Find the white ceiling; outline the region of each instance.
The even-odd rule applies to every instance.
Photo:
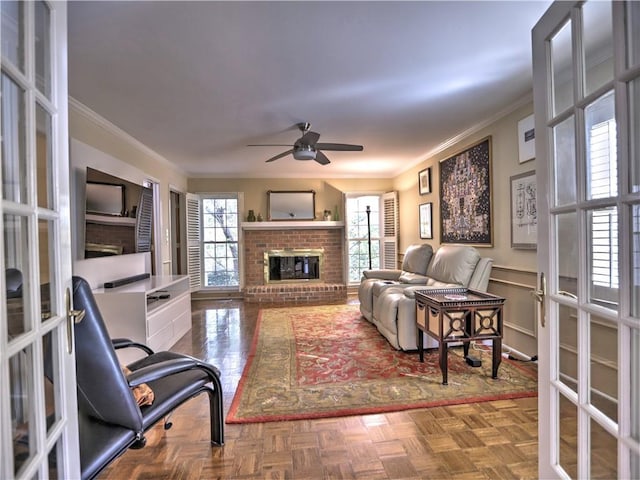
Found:
[[[445,142],[524,99],[531,93],[531,29],[549,5],[550,1],[365,2],[73,2],[69,2],[69,95],[172,162],[190,176],[265,177],[391,177],[425,159],[427,154]],[[294,125],[302,121],[312,122],[312,130],[321,133],[320,142],[363,144],[364,152],[325,152],[332,162],[325,166],[287,156],[269,164],[264,161],[287,147],[246,147],[252,143],[291,144],[301,135]]]

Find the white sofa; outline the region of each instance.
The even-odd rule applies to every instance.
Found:
[[[425,285],[428,280],[426,274],[429,263],[433,254],[433,249],[429,244],[410,245],[405,252],[401,269],[376,269],[363,271],[363,275],[359,286],[358,295],[360,303],[360,310],[363,316],[372,322],[373,316],[374,286],[377,296],[382,289],[399,284],[409,286],[413,284],[418,285]]]
[[[376,271],[380,277],[376,279],[373,271],[365,271],[359,291],[360,309],[364,317],[375,325],[380,332],[396,349],[407,350],[417,350],[417,336],[415,304],[415,290],[462,287],[486,292],[493,262],[491,258],[482,257],[474,247],[459,245],[446,245],[441,247],[430,256],[429,249],[416,250],[429,258],[428,264],[424,275],[414,272],[410,275],[398,274],[395,280],[389,278],[395,275],[384,270]],[[437,342],[426,335],[424,341],[425,348],[433,348],[437,346]],[[405,282],[410,279],[417,283]],[[419,284],[417,275],[425,278],[419,278]]]

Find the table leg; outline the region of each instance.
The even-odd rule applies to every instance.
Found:
[[[442,384],[447,386],[448,382],[448,369],[447,348],[447,344],[441,340],[439,344],[439,362],[443,380]]]
[[[500,365],[502,360],[501,350],[502,338],[494,338],[492,344],[492,378],[498,378],[498,369]]]
[[[420,362],[424,363],[424,351],[423,332],[419,329],[417,329],[417,340],[419,355]]]
[[[469,354],[470,341],[464,341],[463,344],[463,348],[464,358],[466,358]]]

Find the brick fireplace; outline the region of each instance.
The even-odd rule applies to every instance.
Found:
[[[319,222],[248,222],[243,224],[243,241],[245,252],[245,278],[244,299],[249,302],[277,302],[300,303],[343,301],[348,296],[343,271],[343,226],[341,222]],[[298,279],[289,279],[284,282],[267,283],[265,276],[265,254],[274,251],[282,251],[286,252],[295,250],[302,251],[322,251],[323,258],[319,280],[310,281],[306,278]]]

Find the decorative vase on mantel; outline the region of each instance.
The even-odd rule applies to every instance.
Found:
[[[263,220],[262,214],[259,212],[257,216],[257,220],[258,222],[262,222]]]
[[[250,209],[248,212],[247,221],[250,222],[254,222],[256,221],[256,217],[253,210]]]

